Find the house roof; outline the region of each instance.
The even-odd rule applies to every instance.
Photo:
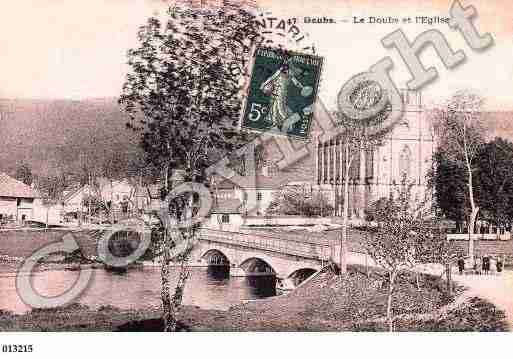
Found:
[[[29,186],[11,177],[4,173],[0,173],[0,197],[30,198],[40,198],[37,192]]]
[[[249,189],[264,189],[277,190],[291,183],[306,182],[312,182],[315,175],[313,160],[313,156],[308,156],[308,157],[287,169],[279,171],[277,174],[271,176],[267,176],[260,174],[244,176],[237,175],[229,179],[226,179],[216,175],[214,181],[215,181],[218,189],[223,190],[236,188]]]
[[[75,184],[68,187],[63,191],[62,200],[64,202],[66,202],[73,198],[75,195],[84,190],[87,189],[89,190],[89,193],[94,191],[90,188],[90,186],[86,184],[86,185]]]
[[[214,203],[213,207],[210,212],[212,213],[227,214],[239,214],[241,213],[240,208],[243,204],[237,199],[221,199],[221,198],[214,202]]]

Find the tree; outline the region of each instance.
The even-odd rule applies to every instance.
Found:
[[[149,164],[160,169],[163,185],[162,194],[164,199],[172,190],[170,180],[175,170],[184,170],[186,182],[206,183],[206,169],[219,154],[227,154],[242,144],[245,137],[237,128],[241,108],[243,82],[248,73],[249,55],[257,34],[252,15],[242,10],[219,9],[216,13],[199,9],[183,11],[176,7],[171,7],[167,13],[168,17],[164,24],[154,16],[138,31],[139,47],[128,51],[128,63],[130,70],[127,75],[120,101],[131,118],[129,126],[140,134],[141,144]],[[169,273],[170,249],[187,240],[194,232],[194,227],[180,228],[165,220],[162,239],[163,255],[161,273],[162,289],[161,294],[166,331],[174,331],[176,327],[176,314],[181,304],[182,296],[188,273],[186,266],[186,255],[181,255],[181,267],[177,286],[172,299],[170,294]],[[193,200],[192,193],[187,193],[173,198],[165,204],[174,224],[184,219]]]
[[[484,142],[484,128],[481,122],[481,108],[484,100],[479,96],[469,91],[459,91],[452,96],[448,101],[434,109],[433,114],[434,129],[439,142],[439,149],[444,152],[448,159],[457,165],[463,167],[465,170],[470,213],[467,214],[468,221],[467,221],[469,237],[469,253],[472,263],[474,263],[474,239],[475,223],[479,209],[474,192],[474,178],[477,164],[476,160],[480,150]]]
[[[351,167],[356,156],[365,151],[372,150],[383,142],[385,138],[393,129],[395,124],[384,125],[385,121],[388,117],[391,109],[390,103],[386,106],[374,116],[363,120],[358,120],[347,117],[339,104],[339,111],[336,113],[340,124],[344,129],[341,139],[344,144],[344,165],[343,170],[344,182],[343,209],[342,214],[343,220],[340,241],[340,270],[341,274],[347,273],[347,231],[349,215],[348,211],[349,183],[349,179]],[[354,108],[361,111],[371,108],[377,104],[383,96],[388,96],[377,83],[371,82],[364,82],[355,91],[352,95],[353,103]]]
[[[370,204],[365,210],[365,220],[369,222],[373,222],[377,221],[379,217],[378,216],[381,212],[385,210],[385,209],[388,204],[389,198],[385,197],[382,197],[375,201]]]
[[[102,212],[104,212],[108,210],[107,206],[98,193],[89,193],[82,199],[82,204],[84,207],[87,206],[89,210],[89,215],[92,216],[100,216]]]
[[[276,215],[293,215],[311,217],[323,216],[333,212],[334,208],[324,194],[319,191],[314,191],[306,185],[299,185],[295,186],[285,186],[278,192],[274,194],[266,212],[267,214]]]
[[[46,228],[48,228],[49,215],[49,211],[51,206],[57,204],[61,200],[62,194],[67,185],[65,176],[38,176],[35,181],[37,190],[42,199],[42,203],[46,208]]]
[[[447,291],[450,296],[453,292],[453,287],[451,266],[456,260],[462,256],[461,250],[455,245],[455,243],[447,238],[447,232],[442,219],[438,217],[434,217],[428,222],[424,223],[424,230],[418,232],[416,249],[418,258],[425,263],[438,263],[443,266],[446,274]]]
[[[36,182],[36,187],[39,193],[42,197],[50,202],[56,202],[61,199],[62,194],[64,190],[68,184],[65,176],[53,176],[38,176]]]
[[[428,185],[433,190],[436,206],[445,218],[456,222],[458,228],[460,228],[460,224],[465,221],[469,202],[466,172],[464,166],[449,159],[446,153],[439,149],[433,154],[433,161],[434,165],[428,174]]]
[[[495,138],[494,140],[482,146],[477,159],[477,171],[476,175],[479,185],[477,189],[477,197],[479,201],[482,215],[487,221],[494,224],[498,227],[509,228],[513,220],[513,143],[501,138]]]
[[[413,268],[419,263],[421,253],[418,249],[420,241],[419,233],[424,231],[424,221],[428,215],[426,202],[413,197],[412,192],[413,184],[407,182],[404,176],[402,182],[395,194],[391,193],[387,201],[382,201],[381,205],[374,214],[377,226],[375,231],[367,235],[367,241],[366,248],[369,255],[378,265],[386,271],[388,284],[387,299],[387,309],[386,314],[389,330],[393,332],[393,319],[392,302],[397,276],[401,271]]]
[[[22,163],[16,168],[15,178],[20,181],[27,185],[31,185],[33,181],[33,176],[31,168],[28,164],[24,163]]]

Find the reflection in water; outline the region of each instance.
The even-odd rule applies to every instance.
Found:
[[[229,280],[230,267],[229,266],[217,265],[211,265],[213,266],[208,266],[206,270],[207,274],[207,280],[208,280],[210,284],[217,285],[215,284],[224,285],[227,283],[225,282]]]
[[[257,299],[276,295],[276,280],[274,276],[242,277],[229,277],[229,266],[212,266],[207,268],[190,268],[190,276],[185,289],[184,304],[197,306],[207,309],[225,310],[248,299]],[[114,273],[100,269],[94,270],[90,285],[82,295],[76,301],[94,308],[104,305],[109,305],[126,309],[131,308],[160,307],[160,267],[144,267],[129,270],[125,273]],[[76,280],[78,273],[64,270],[37,272],[33,276],[34,287],[43,295],[56,295],[67,289]],[[0,310],[7,310],[20,313],[30,310],[20,299],[16,293],[14,273],[0,273]],[[176,284],[177,276],[177,270],[171,268],[171,289]]]
[[[264,298],[276,295],[276,276],[253,276],[251,277],[246,277],[245,279],[252,297],[257,298]]]

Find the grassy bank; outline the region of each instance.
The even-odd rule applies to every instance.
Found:
[[[65,230],[50,230],[46,231],[40,230],[15,230],[11,231],[0,231],[0,254],[14,258],[26,258],[30,256],[37,250],[46,245],[61,241],[66,235],[73,234],[73,237],[77,242],[83,253],[87,255],[95,255],[96,245],[96,241],[85,233]]]
[[[384,276],[377,271],[368,275],[358,267],[352,267],[349,275],[343,281],[328,271],[288,295],[250,302],[233,307],[227,311],[204,310],[197,307],[184,307],[180,314],[181,329],[189,331],[383,331],[387,329],[384,320],[386,288]],[[421,290],[417,290],[413,276],[404,273],[400,278],[397,292],[394,297],[394,308],[396,331],[507,331],[503,313],[487,302],[477,298],[472,298],[442,315],[438,312],[453,299],[444,295],[444,283],[437,278],[423,275],[420,280]],[[162,327],[159,309],[151,309],[135,311],[106,307],[95,310],[75,304],[64,308],[33,311],[23,315],[0,312],[0,330],[16,331],[160,331]]]

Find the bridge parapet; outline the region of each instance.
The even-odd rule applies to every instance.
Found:
[[[282,238],[274,236],[259,234],[232,232],[218,230],[206,228],[201,228],[199,234],[199,239],[219,243],[223,243],[267,251],[280,253],[309,259],[313,259],[321,261],[326,261],[335,258],[335,246],[328,241],[324,241],[318,240],[314,241],[286,238]]]

